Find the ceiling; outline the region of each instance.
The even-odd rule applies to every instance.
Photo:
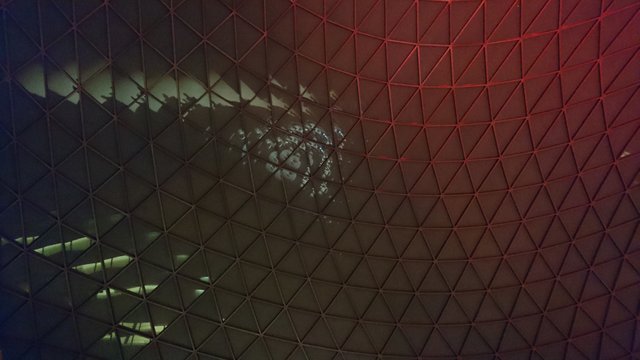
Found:
[[[13,0],[0,4],[0,305],[0,350],[7,359],[414,359],[418,358],[531,359],[633,358],[640,355],[640,4],[636,1],[589,1],[237,0],[113,0],[95,1]]]

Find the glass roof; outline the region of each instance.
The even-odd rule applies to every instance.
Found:
[[[183,0],[7,0],[0,3],[0,359],[36,359],[313,359],[560,359],[632,358],[640,356],[640,31],[640,3],[635,1],[409,0]]]

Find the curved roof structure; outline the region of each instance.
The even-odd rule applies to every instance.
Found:
[[[0,357],[34,359],[450,359],[628,359],[640,356],[640,8],[638,1],[362,0],[111,0],[99,1],[7,0],[0,4],[0,331]]]

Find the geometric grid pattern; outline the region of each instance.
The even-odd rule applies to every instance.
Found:
[[[363,359],[468,358],[485,359],[632,358],[640,356],[640,19],[640,3],[633,1],[526,1],[298,0],[185,0],[91,1],[13,0],[0,4],[0,165],[0,348],[7,358],[208,359]]]

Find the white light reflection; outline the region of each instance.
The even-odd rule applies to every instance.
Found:
[[[115,257],[106,259],[102,261],[91,263],[74,266],[73,269],[86,274],[90,274],[98,272],[104,269],[117,268],[121,268],[127,265],[132,259],[129,255],[125,255]]]
[[[143,346],[148,344],[151,340],[145,336],[134,334],[128,334],[123,336],[119,336],[116,332],[110,332],[103,337],[101,341],[116,341],[120,340],[120,343],[124,346]]]
[[[144,293],[149,293],[156,289],[158,285],[146,285],[142,286],[136,286],[125,289],[130,292],[138,295],[142,295],[144,291]],[[106,299],[111,295],[112,297],[122,295],[123,293],[122,291],[115,289],[111,288],[109,289],[105,289],[100,291],[96,294],[96,298],[101,300]]]

